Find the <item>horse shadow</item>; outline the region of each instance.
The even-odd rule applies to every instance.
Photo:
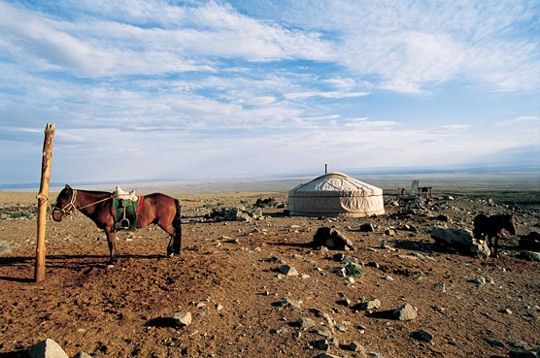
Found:
[[[0,358],[29,358],[30,356],[28,352],[28,350],[16,350],[18,351],[6,352],[0,352]]]
[[[46,258],[46,265],[47,269],[67,269],[77,271],[86,270],[90,270],[94,268],[108,268],[109,255],[66,255],[48,255]],[[7,267],[32,267],[35,262],[35,256],[8,256],[6,257],[0,257],[0,266]],[[122,254],[117,256],[120,262],[130,260],[155,260],[169,258],[164,254],[150,254],[146,255],[138,254]],[[24,277],[0,276],[0,281],[27,283],[35,282],[33,278]]]

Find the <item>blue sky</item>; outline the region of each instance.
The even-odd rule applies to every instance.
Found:
[[[0,1],[0,183],[22,183],[39,181],[43,128],[48,120],[56,123],[52,181],[119,181],[163,178],[183,180],[211,180],[221,178],[301,174],[319,171],[327,161],[333,170],[360,172],[377,168],[440,168],[520,164],[521,168],[540,166],[540,1],[299,1],[133,1],[77,0],[56,2]]]

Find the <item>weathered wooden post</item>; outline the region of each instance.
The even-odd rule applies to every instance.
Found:
[[[45,135],[42,156],[42,168],[40,190],[37,197],[38,201],[37,235],[36,248],[35,277],[35,282],[42,282],[45,278],[45,256],[46,250],[45,246],[46,226],[48,200],[51,164],[52,155],[53,141],[55,131],[55,127],[54,123],[50,122],[46,124]]]

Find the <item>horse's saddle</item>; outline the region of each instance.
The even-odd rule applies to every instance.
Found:
[[[116,186],[115,189],[112,194],[114,198],[124,200],[130,200],[134,201],[138,200],[138,196],[136,192],[136,190],[128,191],[123,190],[120,186]]]
[[[139,206],[142,202],[142,195],[140,198],[134,190],[127,192],[122,190],[118,185],[113,192],[113,203],[112,207],[115,220],[115,229],[119,230],[124,229],[131,230],[135,230],[137,225],[137,217]]]

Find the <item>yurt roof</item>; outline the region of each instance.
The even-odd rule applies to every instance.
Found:
[[[300,184],[291,191],[291,193],[324,192],[361,192],[364,196],[378,195],[382,195],[382,189],[370,184],[361,181],[340,172],[334,172],[322,175],[304,184]]]

